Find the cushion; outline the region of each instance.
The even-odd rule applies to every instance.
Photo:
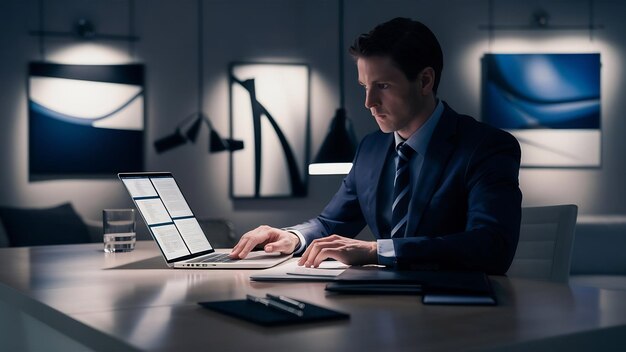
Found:
[[[626,248],[626,216],[620,215],[595,215],[591,216],[582,216],[578,219],[572,253],[571,274],[590,275],[626,275],[626,256],[624,256],[624,248]]]
[[[90,242],[88,231],[85,225],[70,203],[66,203],[55,207],[45,208],[30,209],[7,207],[0,207],[0,218],[7,234],[11,246],[29,246],[63,244],[80,243],[86,243]]]
[[[6,231],[4,228],[4,224],[3,226],[2,222],[0,218],[0,248],[3,247],[7,247],[9,246],[9,242],[8,235],[7,236]]]
[[[572,284],[582,286],[588,286],[612,290],[626,290],[626,275],[572,275],[569,282]]]

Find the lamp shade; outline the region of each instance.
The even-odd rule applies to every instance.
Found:
[[[346,174],[350,171],[357,146],[356,136],[351,122],[347,117],[345,108],[338,108],[331,122],[328,132],[316,157],[313,163],[309,165],[309,175],[315,175],[342,174]]]
[[[230,139],[226,139],[222,138],[213,128],[210,132],[209,152],[214,153],[224,151],[235,151],[243,149],[244,145],[243,141]]]
[[[173,134],[169,135],[158,140],[154,144],[155,148],[158,153],[162,153],[169,150],[177,147],[186,143],[187,139],[182,135],[178,128]]]
[[[195,143],[203,122],[209,127],[209,152],[212,153],[227,151],[231,152],[243,149],[243,141],[230,139],[224,139],[216,132],[208,119],[201,113],[195,113],[189,116],[179,124],[175,132],[160,139],[154,142],[155,149],[159,154],[185,144],[189,141]],[[191,123],[190,119],[196,115],[196,117]]]
[[[186,134],[187,139],[191,141],[194,144],[196,140],[203,122],[203,118],[201,114],[199,114],[199,115],[193,123],[189,129]]]

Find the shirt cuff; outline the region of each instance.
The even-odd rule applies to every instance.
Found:
[[[396,255],[394,245],[392,239],[377,239],[377,244],[378,264],[380,265],[391,266],[395,265]]]
[[[298,246],[294,250],[293,255],[297,255],[302,253],[306,247],[306,242],[304,237],[300,231],[293,229],[283,229],[295,235],[299,238],[300,242]]]

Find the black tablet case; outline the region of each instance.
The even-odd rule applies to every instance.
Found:
[[[424,304],[488,305],[496,305],[496,300],[490,282],[486,274],[482,272],[424,271],[397,270],[375,267],[350,267],[337,277],[325,288],[329,291],[341,293],[360,294],[423,294]]]
[[[311,322],[331,320],[349,319],[349,314],[344,313],[332,310],[305,302],[306,306],[303,310],[303,316],[299,316],[257,303],[246,300],[230,300],[227,301],[198,302],[199,305],[217,312],[235,317],[254,323],[265,326],[287,325]]]

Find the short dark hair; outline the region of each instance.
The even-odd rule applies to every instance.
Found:
[[[433,90],[436,94],[440,80],[443,67],[443,55],[441,47],[437,39],[431,30],[422,23],[411,19],[398,17],[377,26],[372,30],[357,37],[349,50],[353,58],[379,56],[389,56],[397,67],[403,72],[409,81],[414,81],[422,70],[427,67],[432,67],[435,72],[435,78]]]

